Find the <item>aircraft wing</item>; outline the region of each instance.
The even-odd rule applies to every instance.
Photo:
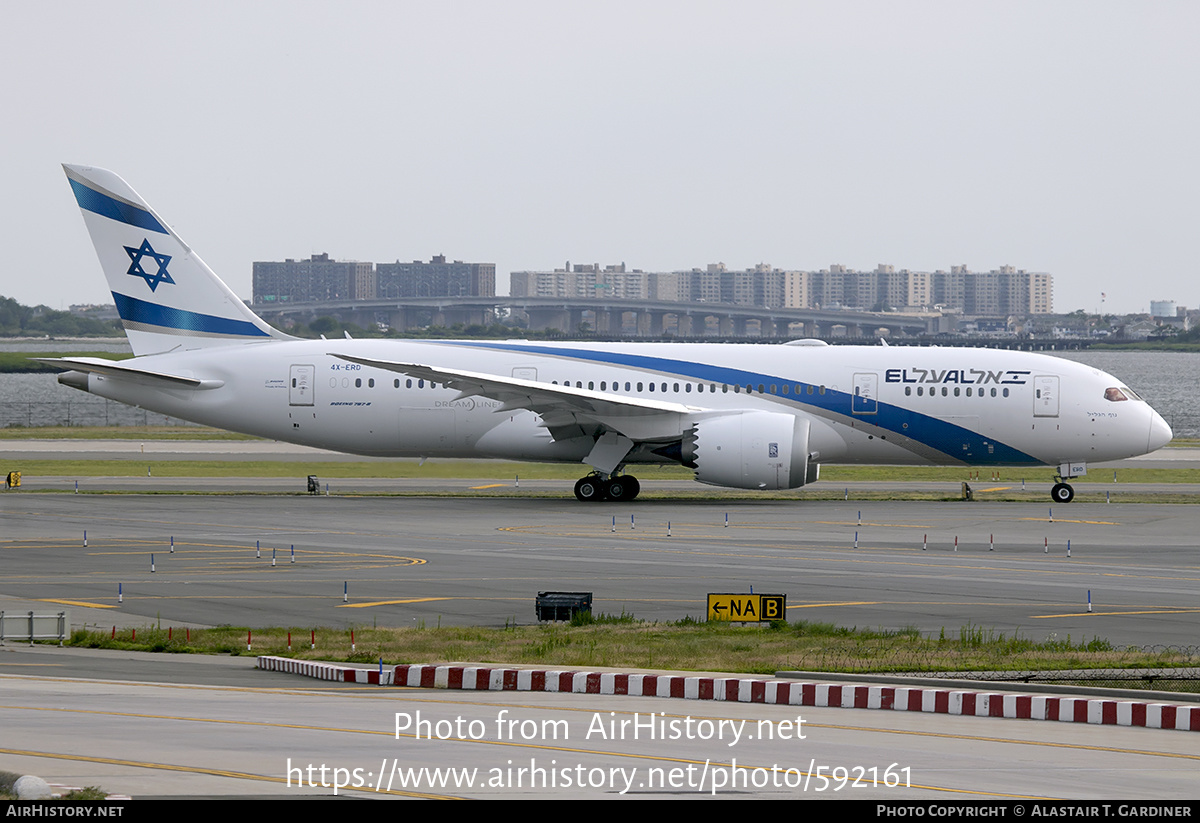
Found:
[[[89,357],[66,358],[30,358],[36,361],[54,365],[59,365],[75,371],[133,380],[142,383],[161,387],[168,386],[179,388],[206,389],[218,388],[225,383],[221,380],[203,379],[188,375],[171,374],[141,367],[132,362],[118,361]]]
[[[533,411],[543,417],[543,423],[557,439],[593,433],[597,423],[637,441],[663,440],[678,436],[686,427],[687,418],[705,409],[675,402],[655,400],[498,375],[420,364],[378,360],[330,352],[330,356],[362,365],[401,373],[416,378],[444,384],[461,392],[459,398],[478,396],[501,401],[499,412],[521,409]]]

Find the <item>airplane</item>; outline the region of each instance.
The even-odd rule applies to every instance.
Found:
[[[1088,464],[1150,453],[1170,442],[1173,432],[1161,416],[1120,380],[1092,367],[1041,354],[987,349],[883,346],[836,346],[804,339],[778,344],[540,342],[467,340],[296,339],[268,325],[248,308],[153,209],[116,173],[86,166],[64,165],[135,356],[123,362],[85,356],[43,359],[67,368],[58,382],[93,394],[208,426],[346,453],[398,457],[492,458],[587,465],[591,470],[574,484],[579,501],[633,500],[641,488],[630,466],[681,463],[703,484],[743,489],[795,489],[818,480],[820,464],[879,464],[993,467],[1057,467],[1051,499],[1065,504],[1075,497],[1069,480],[1086,474]]]

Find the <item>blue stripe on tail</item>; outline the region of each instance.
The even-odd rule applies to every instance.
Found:
[[[92,189],[73,179],[68,179],[81,208],[111,219],[148,230],[163,234],[168,234],[167,229],[148,211],[116,199],[108,195]]]
[[[153,303],[113,292],[114,299],[121,319],[126,322],[132,322],[189,332],[250,337],[271,337],[269,333],[250,322],[203,314]]]

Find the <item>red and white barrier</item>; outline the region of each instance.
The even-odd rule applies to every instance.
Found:
[[[267,671],[274,671],[316,678],[321,680],[379,685],[392,685],[394,669],[390,667],[368,669],[323,662],[299,660],[270,656],[258,656],[257,661],[257,668]]]
[[[1018,694],[956,689],[824,683],[742,677],[722,677],[586,672],[436,665],[401,665],[382,669],[365,669],[263,656],[259,658],[259,668],[346,682],[459,690],[552,692],[656,697],[804,706],[884,710],[1128,726],[1194,731],[1200,731],[1200,705],[1181,705],[1110,699]]]

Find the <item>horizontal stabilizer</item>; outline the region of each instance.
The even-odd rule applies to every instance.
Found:
[[[31,358],[36,361],[59,366],[76,371],[126,379],[131,379],[159,386],[168,385],[179,388],[208,389],[217,388],[225,384],[223,380],[203,379],[188,375],[170,374],[132,365],[127,365],[123,362],[89,357],[66,358]]]

